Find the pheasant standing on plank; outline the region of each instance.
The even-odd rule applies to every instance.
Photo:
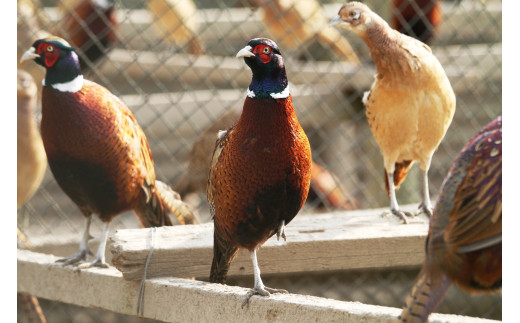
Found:
[[[444,181],[431,219],[426,245],[426,257],[422,268],[407,299],[400,317],[400,322],[426,322],[430,313],[439,305],[452,281],[464,290],[471,293],[491,293],[499,290],[502,285],[502,134],[501,117],[498,117],[484,128],[465,145],[451,167]]]
[[[351,2],[342,6],[337,16],[331,21],[331,25],[337,24],[358,34],[368,46],[377,70],[374,83],[363,99],[369,126],[383,156],[385,173],[385,183],[391,202],[390,211],[407,222],[406,215],[412,214],[400,210],[394,193],[406,176],[413,163],[418,161],[423,174],[422,200],[418,210],[431,216],[432,206],[429,195],[428,172],[433,154],[443,138],[452,120],[455,110],[455,95],[443,68],[428,46],[418,40],[402,34],[392,28],[380,17],[363,4],[358,2]]]
[[[307,137],[299,123],[293,107],[283,59],[277,45],[272,40],[264,38],[254,38],[237,53],[237,57],[243,58],[252,71],[253,75],[239,120],[228,130],[219,133],[211,164],[207,192],[210,209],[214,222],[214,256],[210,274],[210,282],[225,283],[226,277],[230,264],[241,247],[250,251],[254,270],[254,289],[247,294],[243,304],[246,304],[252,295],[268,296],[272,293],[286,293],[286,291],[268,288],[263,285],[257,260],[256,251],[265,241],[275,234],[285,239],[285,227],[297,214],[305,202],[308,194],[311,175],[311,151]]]
[[[42,111],[41,132],[49,166],[58,184],[79,208],[86,218],[86,227],[77,253],[70,257],[59,260],[67,264],[74,264],[85,259],[90,251],[88,247],[89,231],[92,214],[97,214],[103,223],[103,231],[98,250],[94,259],[83,267],[94,266],[105,267],[105,248],[109,224],[116,215],[128,210],[134,210],[142,225],[146,227],[168,225],[173,225],[167,214],[167,209],[171,210],[182,224],[190,222],[193,217],[187,206],[180,201],[178,194],[165,184],[156,180],[152,156],[144,133],[131,112],[124,103],[105,88],[93,82],[83,79],[78,58],[72,47],[64,40],[54,35],[34,42],[33,46],[26,51],[21,60],[33,59],[36,63],[46,68],[46,74],[42,94]]]
[[[81,68],[84,72],[90,69],[91,65],[106,56],[107,52],[111,49],[117,40],[116,32],[118,27],[118,22],[116,18],[115,0],[85,0],[65,1],[60,1],[62,10],[64,15],[57,31],[64,38],[69,39],[71,44],[77,49]]]
[[[431,44],[437,32],[438,27],[443,18],[441,7],[444,2],[441,0],[392,0],[391,5],[391,26],[400,32],[415,38],[427,44]]]

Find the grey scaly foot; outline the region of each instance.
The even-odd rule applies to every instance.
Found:
[[[103,268],[109,268],[109,265],[101,259],[97,257],[93,259],[92,260],[92,261],[85,263],[82,264],[77,266],[77,270],[85,269],[94,267]]]
[[[393,209],[391,209],[384,212],[383,212],[382,216],[385,217],[392,215],[396,216],[402,219],[404,223],[405,224],[409,224],[407,216],[408,217],[412,217],[413,215],[411,212]]]
[[[80,250],[71,256],[69,257],[63,258],[56,260],[56,262],[63,263],[64,266],[69,265],[73,265],[81,261],[85,261],[87,257],[87,255],[93,255],[92,251],[88,248],[86,249]]]
[[[283,289],[275,289],[264,286],[263,288],[258,288],[256,287],[250,290],[246,295],[242,304],[242,308],[249,303],[250,298],[254,295],[258,295],[266,297],[269,297],[270,295],[275,293],[288,294],[288,291]]]
[[[86,213],[85,214],[85,230],[82,236],[79,247],[79,251],[69,257],[59,259],[55,262],[60,262],[64,265],[73,265],[81,261],[86,261],[88,255],[93,255],[93,254],[88,245],[89,240],[93,239],[89,232],[90,225],[91,221],[91,215]]]
[[[77,267],[77,271],[78,270],[94,267],[105,268],[110,267],[106,264],[105,259],[105,251],[106,243],[108,236],[109,227],[109,223],[104,223],[99,246],[96,255],[90,262],[82,264]]]
[[[432,214],[433,208],[430,206],[428,206],[423,203],[425,202],[421,202],[418,207],[418,209],[416,213],[415,212],[415,216],[417,216],[421,214],[425,214],[426,215],[430,218],[431,218],[433,213]]]

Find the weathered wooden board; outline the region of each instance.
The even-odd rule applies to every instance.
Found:
[[[256,296],[252,297],[248,306],[241,308],[242,300],[248,290],[244,288],[176,278],[159,278],[145,281],[143,317],[168,322],[338,322],[394,322],[401,310],[396,308],[368,305],[357,302],[347,302],[317,297],[293,294],[273,295],[267,298]],[[34,296],[81,306],[108,310],[123,314],[136,315],[140,283],[123,279],[121,273],[114,268],[103,269],[95,268],[78,271],[69,266],[65,267],[55,263],[56,257],[24,250],[18,250],[17,258],[17,291],[30,293]],[[429,322],[464,322],[489,323],[495,321],[454,315],[432,314]]]
[[[375,209],[345,212],[336,212],[319,215],[298,215],[286,228],[287,242],[277,241],[274,236],[258,251],[258,261],[263,274],[392,267],[421,265],[424,255],[424,242],[428,227],[428,219],[424,216],[418,216],[407,225],[402,224],[397,217],[381,217],[382,209]],[[208,278],[213,254],[213,222],[199,225],[170,227],[162,227],[157,229],[155,245],[147,273],[148,277],[164,277],[168,276]],[[108,242],[108,248],[112,254],[112,264],[122,272],[125,279],[138,280],[142,278],[145,260],[149,254],[151,239],[151,229],[123,229],[115,232]],[[248,251],[241,250],[231,266],[228,275],[252,275],[252,266]],[[415,206],[407,206],[411,211]]]

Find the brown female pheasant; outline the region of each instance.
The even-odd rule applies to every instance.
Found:
[[[455,95],[444,69],[427,45],[393,29],[380,17],[363,4],[358,2],[351,2],[342,6],[337,16],[331,21],[331,25],[337,24],[358,34],[368,46],[377,70],[374,83],[363,99],[369,126],[383,156],[386,188],[391,201],[390,212],[402,218],[407,224],[406,212],[401,211],[396,200],[395,190],[405,178],[412,164],[418,160],[423,174],[422,201],[418,210],[431,216],[432,206],[429,193],[428,174],[433,154],[442,140],[452,120],[455,110]]]

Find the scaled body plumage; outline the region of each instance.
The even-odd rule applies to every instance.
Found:
[[[251,295],[256,294],[267,296],[271,292],[281,292],[263,286],[256,258],[256,249],[275,233],[285,238],[284,228],[296,215],[305,202],[309,189],[311,173],[311,154],[308,140],[297,119],[292,103],[292,98],[287,89],[288,84],[282,57],[275,43],[267,39],[253,39],[236,55],[243,58],[253,71],[253,79],[248,91],[241,116],[234,126],[219,135],[211,165],[207,193],[214,222],[214,257],[209,281],[224,283],[229,266],[239,248],[246,248],[251,252],[255,274],[255,289],[246,298],[246,302]]]

